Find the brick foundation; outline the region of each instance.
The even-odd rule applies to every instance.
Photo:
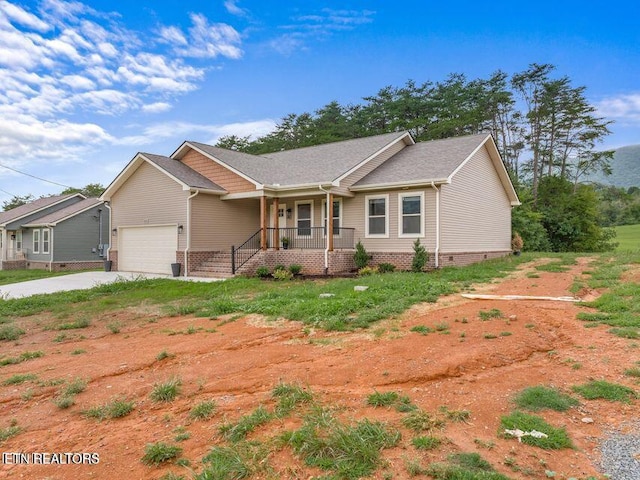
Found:
[[[49,262],[42,262],[26,261],[26,264],[24,268],[32,270],[49,270],[51,267],[51,271],[55,272],[64,271],[89,270],[102,269],[104,268],[104,261],[81,261],[59,262],[54,262],[50,264]]]
[[[328,257],[328,273],[324,269],[324,250],[271,250],[259,252],[248,262],[239,269],[237,273],[244,275],[254,275],[257,267],[266,266],[272,269],[277,265],[281,264],[287,267],[293,264],[297,264],[302,266],[302,273],[308,275],[338,274],[349,272],[355,269],[355,265],[353,261],[354,250],[344,250],[329,252]]]
[[[5,261],[2,261],[2,270],[21,270],[26,269],[26,260],[9,260]]]

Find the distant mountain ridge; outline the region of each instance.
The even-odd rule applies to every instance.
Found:
[[[617,149],[611,162],[612,174],[608,176],[600,173],[589,176],[586,181],[601,183],[605,185],[610,185],[627,189],[633,186],[640,187],[640,145],[631,145]]]

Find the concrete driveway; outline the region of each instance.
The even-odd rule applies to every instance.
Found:
[[[5,299],[9,299],[27,297],[32,295],[53,293],[63,291],[83,289],[89,289],[100,285],[114,282],[118,280],[133,280],[143,278],[162,278],[187,281],[220,281],[223,279],[194,277],[175,277],[157,274],[124,272],[112,272],[90,271],[22,282],[0,286],[0,298]]]

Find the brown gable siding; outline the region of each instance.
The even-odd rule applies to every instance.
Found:
[[[238,175],[220,165],[209,158],[194,150],[191,150],[180,160],[186,165],[220,186],[230,193],[250,192],[256,190],[255,185]]]
[[[482,147],[453,177],[451,185],[442,185],[441,196],[441,252],[510,251],[511,223],[511,206],[503,185],[500,180],[486,148]]]
[[[162,225],[170,224],[187,225],[187,199],[189,192],[183,190],[179,184],[153,166],[145,161],[111,198],[112,220],[112,229],[125,226]],[[186,249],[186,235],[179,235],[179,249]],[[112,249],[117,249],[117,241],[113,237]]]

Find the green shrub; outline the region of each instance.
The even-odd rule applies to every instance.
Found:
[[[580,404],[577,400],[570,396],[562,393],[556,389],[542,386],[536,386],[527,388],[518,394],[515,399],[516,405],[520,408],[532,411],[537,411],[545,409],[551,409],[557,411],[565,411],[574,406]]]
[[[354,261],[355,265],[358,270],[365,268],[369,264],[370,257],[365,248],[359,240],[356,245],[356,250],[354,256]]]
[[[426,250],[424,246],[420,244],[420,240],[416,239],[413,245],[414,255],[412,261],[411,271],[416,272],[422,272],[427,263],[428,259],[428,255]]]
[[[288,270],[284,269],[285,268],[280,269],[276,268],[278,269],[275,269],[272,275],[275,280],[280,281],[290,280],[293,278],[293,274]]]
[[[358,271],[358,275],[361,276],[368,276],[373,275],[378,273],[378,268],[376,267],[365,266],[365,267],[359,269]]]
[[[265,278],[269,277],[271,273],[269,268],[266,266],[261,266],[257,268],[256,269],[256,276],[260,278]]]
[[[154,465],[156,466],[160,464],[174,459],[180,455],[182,451],[182,448],[174,445],[171,445],[161,442],[151,444],[147,444],[145,448],[145,453],[141,460],[145,465]]]
[[[423,325],[416,325],[410,329],[411,332],[415,332],[419,333],[423,335],[426,335],[434,331],[433,330],[433,329],[427,326]]]
[[[274,268],[274,273],[281,270],[286,270],[286,267],[282,264],[277,264]]]
[[[293,264],[289,266],[289,270],[293,276],[300,274],[303,268],[301,265],[297,264]]]
[[[34,374],[15,374],[10,377],[2,382],[4,386],[21,384],[29,381],[33,381],[37,379],[37,376]]]
[[[378,266],[378,271],[381,273],[390,273],[395,271],[396,266],[390,263],[380,263]]]

